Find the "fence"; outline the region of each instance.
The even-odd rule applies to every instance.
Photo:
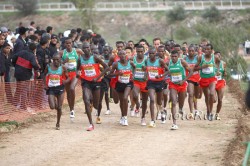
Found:
[[[33,80],[31,81],[26,81],[6,83],[1,83],[0,81],[0,122],[11,121],[22,121],[32,116],[33,114],[41,112],[47,112],[51,111],[48,104],[48,98],[43,87],[43,80]],[[76,100],[80,98],[82,96],[82,92],[81,87],[79,82],[76,87]],[[65,94],[65,98],[64,103],[67,103],[66,96]]]
[[[96,2],[93,10],[98,11],[164,11],[173,9],[174,6],[179,6],[179,5],[183,6],[186,10],[203,10],[206,8],[208,8],[213,5],[217,7],[220,10],[238,10],[250,8],[250,0],[213,0],[209,1],[132,1],[126,2],[122,1],[118,2]],[[37,8],[38,11],[76,11],[77,9],[73,3],[69,2],[52,2],[48,3],[38,3]],[[0,4],[0,12],[11,12],[18,11],[13,4]]]

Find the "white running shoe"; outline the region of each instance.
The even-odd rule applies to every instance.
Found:
[[[164,124],[166,123],[166,115],[167,114],[163,113],[161,115],[161,123]]]
[[[109,111],[108,109],[105,113],[105,115],[110,115],[111,113],[110,109]]]
[[[148,127],[152,128],[156,127],[155,121],[150,121],[150,125],[149,123]]]
[[[123,121],[122,125],[124,126],[128,126],[128,122],[127,117],[123,117]]]
[[[70,118],[75,118],[75,114],[73,109],[71,112],[70,110]]]
[[[158,112],[157,119],[155,120],[161,120],[161,112]]]
[[[146,126],[146,122],[145,118],[142,118],[141,121],[141,126]]]
[[[119,121],[119,124],[122,125],[124,120],[124,118],[122,116]]]
[[[171,127],[171,130],[177,130],[178,128],[179,127],[175,124],[174,123]]]
[[[135,111],[133,110],[130,111],[130,116],[133,117],[135,116]]]

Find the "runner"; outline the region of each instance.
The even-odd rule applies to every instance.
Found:
[[[68,72],[65,66],[63,66],[59,63],[61,63],[61,56],[57,53],[56,52],[53,56],[53,62],[47,65],[46,69],[45,69],[44,73],[46,76],[44,79],[46,93],[48,96],[49,105],[51,109],[56,109],[57,111],[57,117],[56,130],[60,130],[60,120],[62,112],[62,106],[64,98],[64,84],[70,81],[70,79],[68,76]],[[64,75],[66,78],[66,80],[64,79],[63,78]]]
[[[92,101],[94,109],[98,109],[100,94],[100,87],[101,77],[107,72],[108,68],[106,64],[96,55],[91,55],[90,47],[89,43],[85,42],[83,42],[82,48],[84,53],[78,60],[78,67],[77,65],[78,74],[81,78],[81,82],[83,95],[83,99],[85,106],[85,108],[90,125],[87,129],[87,131],[91,131],[94,130],[94,125],[93,125],[91,113],[90,108],[90,104]],[[100,117],[98,116],[96,121],[97,125],[101,123]],[[104,69],[101,74],[100,69],[100,65],[98,64],[102,65]]]
[[[124,49],[124,42],[122,41],[117,41],[116,43],[116,47],[117,49],[113,51],[113,55],[111,56],[109,61],[108,66],[112,66],[114,62],[116,62],[120,60],[120,57],[116,54],[120,51]],[[119,99],[117,91],[115,89],[116,84],[117,80],[117,77],[113,77],[115,78],[111,78],[110,85],[111,91],[111,95],[113,99],[115,104],[117,104],[119,101]]]
[[[171,77],[171,80],[169,84],[170,93],[170,97],[172,102],[172,106],[171,110],[173,118],[173,124],[171,128],[171,130],[177,130],[178,128],[177,124],[176,123],[176,110],[177,98],[178,96],[179,109],[179,113],[183,115],[183,108],[186,95],[187,84],[186,80],[187,81],[193,73],[192,69],[189,67],[186,61],[180,58],[178,58],[178,52],[175,50],[171,52],[171,59],[169,63],[169,69]],[[186,76],[185,70],[187,70],[189,72],[188,76]]]
[[[156,106],[157,106],[159,111],[162,112],[163,112],[162,107],[162,100],[164,84],[163,78],[164,70],[168,71],[168,67],[167,66],[162,59],[156,58],[156,49],[152,47],[149,50],[149,57],[146,62],[148,79],[147,83],[147,87],[150,99],[150,103],[151,121],[148,127],[153,127],[157,126],[155,124],[154,118],[155,119],[154,113],[155,97],[155,93],[156,95]],[[166,119],[166,117],[163,117],[163,119]]]
[[[133,57],[133,69],[134,67],[133,74],[134,86],[132,91],[133,97],[133,101],[136,105],[136,108],[135,113],[139,112],[140,105],[139,100],[139,94],[141,94],[142,100],[142,107],[141,124],[142,126],[146,126],[145,115],[147,107],[148,93],[148,92],[146,89],[146,71],[145,73],[146,65],[146,58],[144,55],[144,47],[140,45],[139,44],[136,48],[137,55]]]
[[[195,71],[191,77],[187,80],[188,84],[187,90],[188,94],[188,100],[190,111],[191,112],[187,115],[187,119],[195,119],[193,118],[197,115],[199,115],[199,111],[197,109],[197,99],[199,99],[201,98],[200,91],[201,93],[199,84],[200,76],[199,71]],[[189,46],[188,51],[188,57],[187,55],[184,59],[188,64],[188,65],[193,71],[195,64],[196,64],[198,59],[198,55],[195,54],[195,50],[194,46]],[[186,69],[186,75],[188,75],[188,71]],[[194,117],[193,110],[195,111],[195,115]],[[195,108],[192,107],[195,106]]]
[[[121,115],[120,124],[124,126],[127,126],[128,124],[127,114],[128,106],[128,97],[132,88],[133,88],[132,75],[132,67],[131,62],[127,60],[126,53],[124,50],[122,50],[118,52],[118,56],[120,57],[120,61],[117,62],[113,64],[110,73],[111,76],[117,76],[117,80],[118,80],[115,88],[118,93],[119,98],[120,102]]]
[[[226,64],[225,62],[221,60],[221,53],[219,52],[215,52],[215,56],[216,56],[220,59],[220,63],[215,64],[217,65],[216,71],[217,73],[217,68],[219,68],[220,75],[215,77],[217,78],[217,83],[215,88],[217,93],[218,101],[217,108],[215,116],[215,120],[221,120],[221,117],[220,119],[219,114],[221,110],[222,105],[222,101],[224,94],[226,82],[224,78],[227,76],[226,69]]]
[[[163,117],[167,116],[167,110],[166,108],[168,100],[168,94],[169,96],[168,90],[169,92],[168,87],[168,85],[170,80],[170,76],[168,74],[164,79],[163,96],[163,112],[157,112],[157,120],[162,120],[162,123],[166,123],[166,118]],[[166,53],[165,47],[164,45],[160,45],[157,50],[157,55],[158,53],[159,58],[163,59],[166,65],[167,64],[168,66],[170,58],[168,53]]]
[[[72,42],[71,38],[66,38],[65,41],[65,47],[67,48],[59,52],[59,54],[62,58],[62,61],[65,65],[68,71],[68,73],[70,80],[69,82],[65,84],[65,88],[66,90],[68,103],[70,110],[70,118],[73,120],[75,117],[74,107],[75,103],[75,88],[78,81],[77,77],[76,79],[76,74],[77,62],[79,58],[79,55],[82,55],[83,53],[81,49],[76,49],[72,47]]]
[[[213,116],[212,112],[215,95],[215,88],[217,80],[215,76],[220,74],[217,72],[216,74],[215,70],[216,66],[215,63],[220,63],[220,60],[212,53],[213,49],[213,47],[211,44],[207,44],[205,47],[205,54],[204,54],[200,57],[198,57],[198,61],[196,65],[195,66],[195,70],[201,70],[200,72],[200,76],[201,78],[199,82],[201,88],[202,88],[205,98],[206,105],[207,109],[207,114],[205,117],[206,120],[207,118],[210,122],[211,121],[213,120]]]
[[[109,88],[110,78],[107,77],[107,75],[104,75],[104,77],[101,82],[101,86],[100,97],[98,111],[98,115],[99,117],[101,112],[102,106],[102,102],[104,94],[105,96],[105,101],[107,108],[107,112],[106,110],[105,115],[110,115],[111,113],[111,111],[109,105],[109,98],[108,94]],[[110,56],[111,56],[110,53],[110,48],[109,46],[105,46],[103,49],[103,53],[102,57],[105,64],[108,64]]]

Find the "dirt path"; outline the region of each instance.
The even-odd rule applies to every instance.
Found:
[[[1,166],[23,165],[27,166],[32,165],[85,165],[152,165],[163,166],[167,165],[178,166],[190,165],[195,166],[208,165],[219,166],[223,164],[222,158],[229,142],[234,136],[235,127],[237,120],[235,117],[238,111],[239,103],[228,93],[225,95],[221,116],[223,120],[213,122],[201,120],[189,121],[178,120],[180,130],[174,131],[169,130],[172,122],[168,120],[166,124],[161,124],[158,120],[156,128],[140,127],[140,118],[129,117],[129,126],[125,127],[119,125],[118,122],[120,115],[118,105],[111,104],[112,111],[112,115],[108,116],[102,116],[102,125],[95,125],[95,130],[91,132],[84,131],[88,124],[86,116],[81,109],[84,104],[78,103],[76,109],[77,112],[74,124],[70,122],[68,112],[64,111],[60,131],[54,130],[55,123],[55,119],[43,123],[35,124],[27,128],[3,136],[0,140],[0,154],[1,158],[0,163]],[[198,101],[201,108],[205,110],[204,99]],[[185,107],[187,111],[188,105],[186,100]],[[147,115],[147,123],[149,120],[149,114]]]

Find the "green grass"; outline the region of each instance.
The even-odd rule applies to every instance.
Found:
[[[4,122],[0,123],[0,127],[4,127],[13,125],[18,126],[19,126],[18,122],[14,121],[7,121],[9,122]]]
[[[248,86],[248,82],[240,81],[240,86],[243,91],[247,91],[249,84]]]

